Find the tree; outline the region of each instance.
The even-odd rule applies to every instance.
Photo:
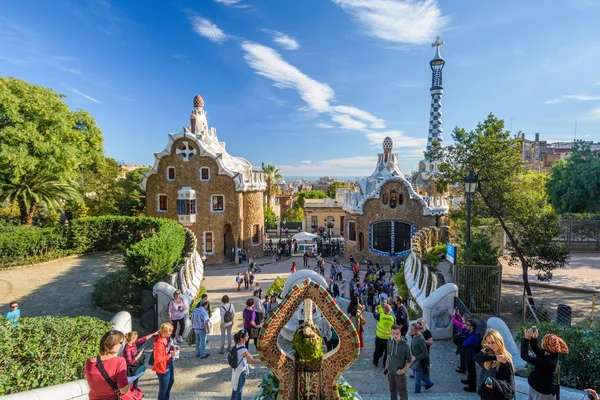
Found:
[[[37,213],[40,206],[44,206],[48,211],[56,211],[62,208],[64,200],[77,200],[81,199],[81,194],[78,190],[78,182],[72,181],[65,183],[58,181],[46,174],[42,175],[29,176],[22,176],[18,184],[9,183],[0,183],[0,201],[10,203],[17,203],[19,210],[22,224],[28,225],[32,225],[34,215]]]
[[[267,228],[276,228],[277,224],[277,217],[276,215],[271,208],[266,202],[264,205],[264,226]]]
[[[512,263],[521,262],[524,286],[528,295],[532,295],[528,277],[529,268],[536,271],[539,280],[550,280],[554,269],[564,267],[568,260],[568,248],[551,240],[558,235],[558,220],[549,203],[544,188],[544,175],[525,168],[522,161],[520,151],[520,140],[518,136],[512,137],[509,131],[504,131],[504,122],[490,114],[484,122],[478,124],[475,130],[468,132],[461,128],[455,128],[453,132],[454,145],[443,148],[435,143],[427,157],[440,161],[439,172],[439,179],[442,184],[451,184],[462,183],[470,171],[476,172],[479,184],[475,196],[475,201],[481,201],[487,208],[491,217],[496,219],[506,234]]]
[[[85,196],[85,203],[89,210],[89,214],[93,216],[110,215],[115,215],[120,213],[119,207],[119,201],[125,197],[125,192],[123,188],[123,180],[121,177],[121,170],[116,160],[108,157],[104,157],[97,162],[93,164],[82,172],[83,182],[83,188]]]
[[[93,118],[83,110],[71,111],[63,101],[64,95],[57,94],[53,90],[38,86],[13,78],[0,78],[0,157],[0,184],[5,198],[23,199],[19,206],[22,220],[27,221],[32,217],[31,210],[40,207],[38,200],[46,202],[48,207],[60,206],[58,201],[72,196],[70,188],[74,187],[73,182],[80,174],[79,166],[87,167],[100,159],[103,153],[102,135]],[[32,192],[34,187],[39,189],[39,193]],[[13,193],[9,197],[5,190]],[[49,198],[53,195],[59,196],[55,199]]]
[[[333,183],[329,185],[327,190],[327,194],[330,198],[335,199],[336,195],[336,192],[338,188],[343,188],[347,187],[346,183],[341,181],[334,181]]]
[[[272,197],[276,195],[282,193],[277,182],[278,181],[284,179],[279,169],[274,165],[270,164],[266,164],[263,168],[265,174],[265,178],[267,185],[267,197],[269,204]]]
[[[304,216],[304,212],[302,208],[296,207],[289,207],[285,209],[283,219],[288,222],[300,222],[303,220]]]
[[[592,151],[588,143],[579,142],[572,147],[571,153],[567,158],[557,160],[552,167],[552,172],[546,186],[550,200],[555,210],[559,213],[592,213],[600,211],[600,158],[599,153]]]
[[[119,208],[121,216],[122,215],[134,216],[145,215],[145,207],[142,198],[145,197],[145,192],[140,189],[140,184],[143,179],[143,174],[151,168],[145,167],[144,168],[140,168],[127,172],[125,178],[122,182],[123,192],[123,197],[118,200],[117,208]]]
[[[300,192],[296,201],[294,205],[295,206],[297,205],[298,208],[303,208],[304,206],[304,200],[307,199],[324,199],[328,197],[326,193],[324,191],[318,190],[312,190],[308,191]]]

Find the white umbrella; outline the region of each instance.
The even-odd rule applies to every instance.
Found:
[[[300,241],[313,241],[318,237],[317,235],[305,232],[301,232],[292,236],[292,239],[294,239],[299,242]]]

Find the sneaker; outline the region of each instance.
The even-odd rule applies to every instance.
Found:
[[[434,383],[429,384],[431,385],[425,385],[425,389],[428,390],[435,385],[434,384]]]
[[[378,361],[377,363],[374,359],[372,362],[374,366],[378,367]]]
[[[182,338],[184,337],[179,337],[177,340],[178,343],[183,343],[186,341]]]
[[[203,359],[208,358],[210,355],[210,353],[206,353],[206,355],[199,358]]]

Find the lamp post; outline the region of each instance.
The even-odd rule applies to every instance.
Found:
[[[470,171],[464,182],[465,186],[466,204],[467,210],[466,233],[466,250],[468,250],[470,246],[470,228],[472,196],[476,191],[478,185],[477,178],[476,174],[472,171]]]
[[[327,227],[328,231],[328,240],[330,243],[331,235],[331,230],[334,226],[335,221],[334,217],[326,217],[324,220],[324,225]]]
[[[279,238],[281,242],[283,230],[286,223],[285,219],[281,219],[280,222],[280,233]]]

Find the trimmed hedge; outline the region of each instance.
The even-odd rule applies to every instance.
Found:
[[[68,248],[68,238],[64,229],[60,227],[52,228],[42,228],[22,226],[6,225],[0,225],[0,268],[4,267],[34,263],[44,261],[69,255],[76,252]]]
[[[99,343],[102,335],[112,328],[111,324],[97,318],[82,316],[74,318],[68,317],[45,317],[23,318],[19,320],[19,327],[13,328],[11,323],[0,316],[0,396],[73,381],[84,377],[83,369],[86,359],[99,354]]]

